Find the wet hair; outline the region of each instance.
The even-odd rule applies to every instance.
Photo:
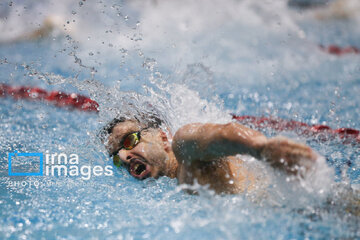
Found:
[[[161,126],[164,122],[160,116],[156,113],[152,112],[148,113],[141,113],[137,116],[132,117],[134,118],[121,116],[115,118],[108,123],[99,131],[98,135],[101,141],[105,142],[106,137],[110,135],[112,132],[115,126],[119,123],[131,120],[135,120],[140,123],[144,124],[147,128],[160,128]]]

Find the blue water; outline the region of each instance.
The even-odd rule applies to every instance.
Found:
[[[334,128],[343,127],[360,128],[358,104],[360,100],[360,55],[336,57],[319,51],[316,44],[360,45],[359,19],[355,15],[345,19],[317,20],[314,10],[300,11],[288,7],[286,1],[211,1],[159,1],[145,4],[134,1],[105,1],[94,3],[87,1],[37,1],[30,4],[20,0],[0,5],[1,26],[4,31],[3,40],[11,41],[37,27],[48,16],[52,17],[57,30],[50,36],[39,41],[24,41],[0,44],[0,80],[11,85],[27,85],[88,95],[100,103],[100,114],[82,112],[61,108],[42,102],[16,101],[10,98],[0,98],[0,239],[302,239],[359,239],[360,206],[359,201],[360,159],[358,145],[343,145],[339,138],[324,143],[313,138],[300,137],[290,132],[281,133],[268,129],[261,130],[268,136],[282,134],[307,143],[326,158],[326,164],[335,173],[328,183],[325,179],[301,184],[295,181],[286,182],[284,177],[260,164],[260,170],[273,181],[266,195],[254,196],[247,194],[216,196],[210,191],[201,188],[199,197],[185,193],[175,180],[165,177],[140,181],[133,179],[124,169],[115,169],[102,144],[97,137],[98,130],[118,112],[131,111],[135,107],[146,111],[146,102],[152,103],[166,116],[173,131],[187,122],[226,122],[231,120],[229,113],[272,116],[301,121],[310,124],[325,124]],[[87,181],[81,176],[38,176],[28,177],[8,176],[8,154],[15,151],[28,152],[79,154],[79,166],[113,166],[113,176],[92,176]],[[39,167],[37,162],[28,164],[30,169],[35,170]]]

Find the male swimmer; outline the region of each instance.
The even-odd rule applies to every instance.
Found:
[[[272,166],[289,174],[296,174],[302,176],[313,169],[318,155],[308,146],[294,142],[283,137],[268,138],[259,132],[237,123],[219,124],[208,123],[204,124],[196,123],[186,125],[180,128],[173,136],[164,129],[164,123],[157,116],[149,114],[140,117],[130,118],[121,117],[115,119],[102,129],[102,136],[106,138],[106,146],[116,166],[124,166],[132,176],[138,179],[144,179],[150,177],[157,178],[161,176],[165,176],[178,179],[179,184],[193,184],[197,181],[201,185],[207,185],[217,193],[238,193],[252,190],[256,185],[255,174],[244,167],[244,163],[236,154],[250,155],[259,160],[265,160]]]
[[[49,16],[44,19],[42,24],[36,29],[32,31],[28,32],[24,32],[19,35],[14,37],[10,39],[6,39],[2,40],[0,37],[0,44],[21,43],[21,42],[34,41],[40,40],[48,37],[52,35],[58,35],[65,32],[62,31],[63,27],[60,26],[62,26],[64,21],[58,16]],[[70,30],[70,26],[68,30],[69,32]]]

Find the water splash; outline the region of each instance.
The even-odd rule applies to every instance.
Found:
[[[327,55],[316,47],[319,43],[358,44],[358,19],[336,22],[317,21],[314,9],[306,12],[288,8],[286,1],[182,1],[153,1],[145,3],[138,1],[101,1],[94,3],[87,1],[39,1],[29,4],[19,0],[0,8],[2,30],[0,52],[7,60],[2,61],[0,75],[3,80],[11,84],[38,85],[47,89],[59,89],[69,92],[82,91],[100,103],[100,112],[97,116],[57,109],[40,103],[15,102],[10,99],[1,99],[1,174],[0,203],[5,210],[1,213],[0,238],[148,238],[152,239],[171,238],[246,239],[256,237],[265,239],[282,238],[354,238],[358,236],[359,156],[357,148],[341,145],[340,139],[324,143],[307,139],[297,139],[310,145],[327,158],[326,164],[336,171],[333,179],[324,163],[318,167],[318,173],[304,180],[290,179],[271,170],[266,165],[250,159],[247,167],[260,169],[258,178],[268,178],[269,188],[260,189],[258,194],[215,196],[201,188],[200,197],[185,194],[174,180],[164,177],[157,180],[136,181],[124,170],[116,170],[112,178],[100,177],[86,181],[79,178],[11,178],[7,176],[7,153],[14,151],[46,151],[77,152],[81,157],[81,164],[112,164],[104,148],[95,137],[98,129],[115,116],[125,112],[148,111],[149,103],[165,116],[174,131],[184,124],[192,122],[230,122],[230,112],[258,115],[271,115],[308,122],[330,124],[333,128],[344,126],[359,128],[359,112],[355,110],[359,99],[359,78],[358,56],[352,55],[341,58]],[[46,19],[50,19],[53,29],[47,37],[37,42],[26,42],[23,37],[45,25]],[[42,185],[37,188],[22,187],[10,185],[10,181],[39,181]],[[269,137],[280,133],[268,130],[264,130]]]

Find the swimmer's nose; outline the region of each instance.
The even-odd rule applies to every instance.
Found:
[[[118,154],[120,158],[120,160],[128,164],[129,164],[132,157],[131,152],[130,154],[129,150],[121,149]]]

